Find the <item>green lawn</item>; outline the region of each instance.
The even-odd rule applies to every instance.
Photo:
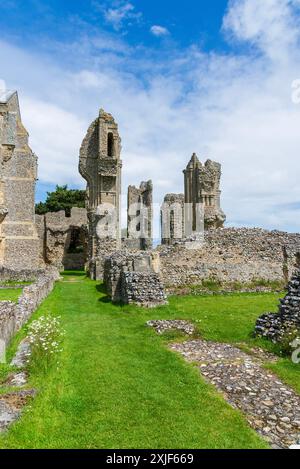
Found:
[[[231,342],[245,342],[251,345],[257,343],[251,336],[256,317],[265,311],[276,310],[279,294],[256,294],[207,297],[171,297],[169,306],[148,310],[144,310],[131,306],[115,306],[108,301],[102,287],[95,282],[74,274],[57,284],[54,291],[43,304],[33,317],[50,312],[62,316],[63,325],[67,332],[59,370],[53,369],[47,377],[32,376],[30,385],[39,388],[39,393],[19,422],[12,426],[8,433],[0,436],[0,447],[7,448],[263,448],[268,446],[250,428],[242,414],[232,409],[212,387],[204,382],[196,369],[166,347],[166,338],[161,337],[145,325],[146,320],[164,318],[184,318],[196,321],[201,333],[208,339]],[[289,363],[282,361],[275,369],[288,380],[299,372],[289,369]],[[11,356],[24,331],[15,340],[10,350]]]
[[[22,291],[21,287],[20,289],[16,289],[6,288],[4,289],[0,289],[0,301],[8,301],[17,302],[20,295],[21,295]]]

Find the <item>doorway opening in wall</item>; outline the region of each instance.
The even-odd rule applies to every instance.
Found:
[[[80,228],[75,227],[77,228],[72,228],[70,235],[70,241],[69,246],[67,252],[67,254],[73,254],[82,253],[83,251],[83,245],[81,237],[81,232]]]
[[[63,263],[64,267],[64,270],[71,271],[80,271],[84,270],[85,265],[86,261],[86,254],[84,238],[85,239],[84,233],[80,227],[72,227],[69,236],[69,241],[67,244],[65,251]]]

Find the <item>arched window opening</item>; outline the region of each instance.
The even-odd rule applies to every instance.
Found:
[[[112,132],[108,133],[107,142],[107,153],[109,157],[113,157],[114,155],[114,137]]]

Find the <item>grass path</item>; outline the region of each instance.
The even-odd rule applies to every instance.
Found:
[[[143,310],[130,306],[114,306],[106,298],[101,287],[93,281],[74,276],[57,284],[54,291],[43,304],[34,317],[49,312],[55,315],[60,315],[67,333],[59,369],[53,369],[47,377],[31,376],[31,385],[39,388],[39,394],[17,423],[0,440],[0,447],[5,448],[263,448],[267,445],[251,430],[243,416],[226,404],[213,388],[202,380],[197,370],[165,347],[164,339],[156,335],[152,329],[145,327],[145,322],[150,319],[165,318],[187,318],[201,321],[198,326],[208,338],[232,341],[248,340],[252,322],[262,311],[274,308],[277,302],[276,295],[243,296],[182,298],[171,298],[170,306],[149,310]]]

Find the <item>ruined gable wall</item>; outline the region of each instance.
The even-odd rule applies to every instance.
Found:
[[[190,250],[185,248],[183,243],[179,242],[172,246],[161,246],[157,249],[160,254],[162,278],[165,286],[172,287],[191,285],[200,285],[203,280],[210,280],[219,281],[224,284],[233,282],[250,283],[255,280],[278,281],[287,281],[294,271],[297,264],[297,252],[300,252],[300,235],[268,230],[241,228],[243,229],[227,228],[225,229],[212,229],[205,232],[205,243],[202,248]]]
[[[71,211],[71,217],[66,217],[64,210],[57,212],[50,212],[43,216],[36,216],[37,230],[39,234],[40,250],[40,255],[48,265],[54,266],[60,270],[75,270],[82,269],[86,263],[87,237],[86,231],[87,219],[87,209],[74,207]],[[68,252],[71,242],[72,230],[79,230],[82,244],[84,248],[82,252]]]

